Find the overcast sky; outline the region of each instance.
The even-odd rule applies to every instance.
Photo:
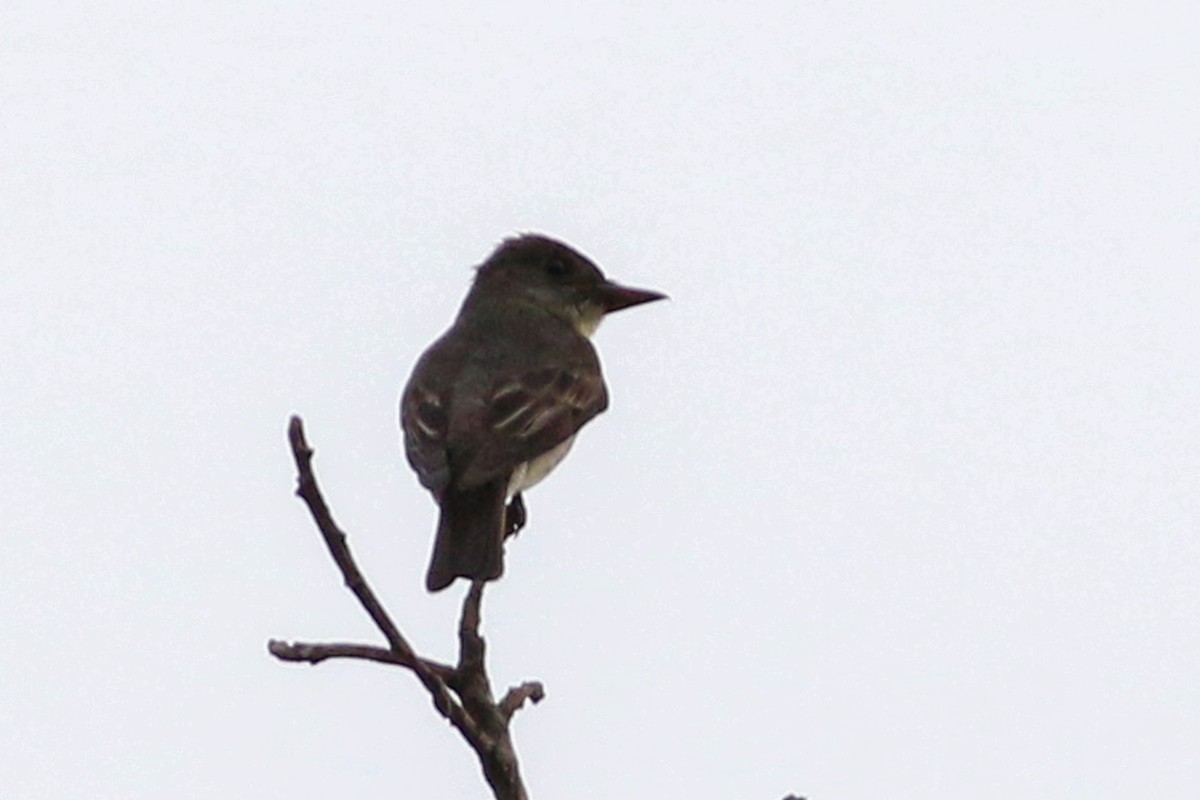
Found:
[[[451,322],[476,266],[504,236],[532,230],[567,240],[620,281],[667,291],[673,300],[616,314],[597,335],[612,407],[586,428],[562,468],[527,496],[530,519],[484,603],[492,673],[499,687],[538,678],[548,699],[520,713],[513,729],[533,798],[1016,798],[1193,798],[1200,783],[1200,308],[1200,13],[1191,4],[660,4],[660,8],[448,5],[437,11],[397,4],[6,4],[0,12],[0,476],[5,531],[0,589],[0,795],[7,798],[487,797],[476,761],[409,673],[372,664],[281,665],[265,653],[268,638],[381,642],[339,577],[298,499],[284,433],[289,414],[304,416],[323,487],[365,570],[416,648],[450,660],[461,587],[430,597],[422,587],[436,509],[402,458],[395,402],[418,353]]]

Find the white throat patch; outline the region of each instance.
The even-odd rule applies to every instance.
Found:
[[[574,309],[573,319],[574,327],[583,336],[590,339],[595,333],[604,317],[604,310],[597,306],[589,304]]]

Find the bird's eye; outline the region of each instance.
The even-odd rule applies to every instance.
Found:
[[[566,276],[568,272],[568,268],[563,260],[556,258],[552,258],[545,263],[545,271],[550,277],[557,278],[562,278]]]

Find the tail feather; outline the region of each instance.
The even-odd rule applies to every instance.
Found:
[[[495,480],[481,486],[463,491],[449,491],[443,496],[440,506],[441,510],[432,558],[426,580],[427,589],[433,593],[450,585],[457,577],[484,581],[498,579],[503,571],[504,504],[508,480]]]

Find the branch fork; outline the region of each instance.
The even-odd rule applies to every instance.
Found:
[[[436,710],[451,723],[476,753],[496,800],[528,800],[509,728],[513,716],[527,701],[536,704],[546,695],[541,682],[529,681],[511,689],[496,703],[485,663],[486,645],[479,631],[484,582],[473,582],[465,597],[459,624],[459,661],[452,666],[419,656],[401,633],[358,568],[350,552],[346,535],[336,524],[318,486],[312,467],[313,451],[306,442],[301,418],[292,416],[287,432],[298,474],[297,494],[305,503],[347,585],[384,636],[388,647],[349,643],[311,643],[270,640],[267,651],[281,661],[315,664],[334,658],[360,659],[402,667],[412,672],[428,692]]]

